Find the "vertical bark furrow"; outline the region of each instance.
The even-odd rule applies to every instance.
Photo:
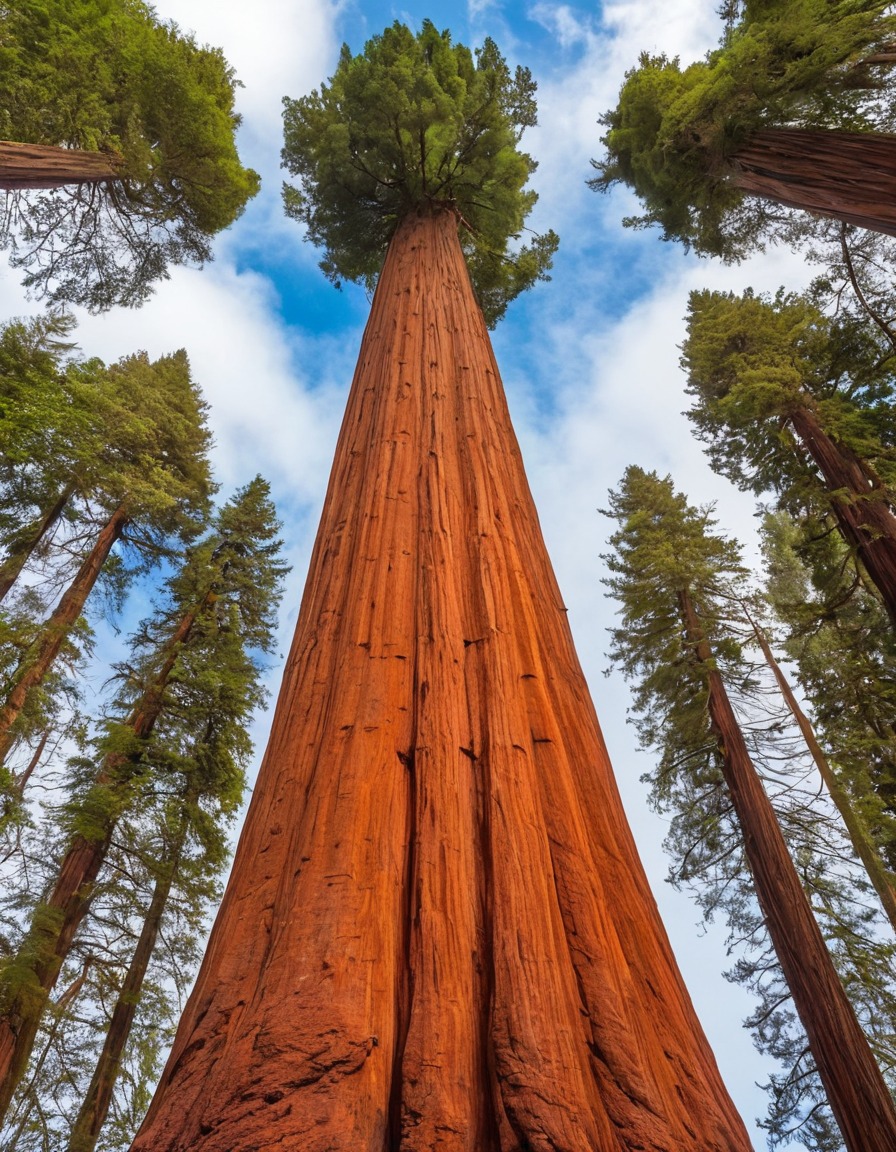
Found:
[[[522,1152],[746,1151],[749,1146],[684,992],[630,839],[543,544],[484,324],[476,306],[451,213],[409,217],[396,232],[377,288],[344,421],[297,629],[255,794],[205,960],[135,1152],[229,1152],[281,1143],[310,1152]],[[529,674],[542,678],[535,698],[523,690]],[[595,1072],[596,1028],[607,1055]]]

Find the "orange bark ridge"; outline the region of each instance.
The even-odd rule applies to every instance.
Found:
[[[133,1152],[228,1152],[287,1147],[306,1152],[497,1152],[746,1151],[750,1147],[683,986],[630,834],[539,526],[487,332],[472,290],[451,212],[407,217],[393,239],[375,296],[345,416],[295,636],[265,756],[224,901],[170,1058]]]

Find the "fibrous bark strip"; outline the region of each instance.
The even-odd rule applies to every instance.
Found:
[[[745,192],[778,202],[785,206],[824,215],[871,230],[896,235],[896,200],[892,194],[896,179],[896,135],[789,128],[758,129],[731,158],[733,183]]]

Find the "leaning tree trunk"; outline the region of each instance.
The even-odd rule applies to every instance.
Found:
[[[871,883],[878,895],[884,912],[896,934],[896,879],[886,866],[877,846],[869,835],[846,790],[842,785],[817,739],[813,726],[802,709],[770,646],[763,630],[744,610],[765,659],[775,678],[786,704],[795,721],[833,803],[840,815],[854,850],[865,869]]]
[[[4,599],[13,586],[30,558],[35,552],[43,540],[59,521],[74,491],[74,485],[69,485],[60,492],[58,497],[36,522],[28,526],[12,543],[7,556],[0,565],[0,603]]]
[[[749,1146],[681,981],[627,825],[538,524],[487,333],[465,266],[453,212],[437,211],[406,217],[391,242],[367,324],[273,729],[223,903],[167,1066],[133,1150],[215,1152],[274,1146],[312,1152],[624,1152],[744,1152]]]
[[[123,501],[100,531],[89,553],[24,659],[22,667],[6,700],[0,711],[0,763],[4,762],[15,739],[13,728],[30,695],[42,682],[54,662],[82,611],[89,595],[112,548],[121,535],[128,521],[127,503]]]
[[[0,141],[0,190],[51,189],[73,184],[104,182],[121,178],[122,158],[114,153],[87,151],[47,145]]]
[[[722,770],[742,832],[746,856],[768,933],[807,1037],[809,1046],[848,1152],[892,1152],[896,1147],[896,1108],[866,1038],[857,1021],[792,862],[771,803],[756,772],[689,593],[679,592],[682,621],[697,659],[706,667],[711,725],[721,753]]]
[[[100,1132],[107,1116],[125,1047],[129,1038],[147,970],[153,954],[170,893],[182,844],[175,847],[174,856],[162,865],[134,952],[120,989],[103,1046],[90,1083],[69,1137],[67,1152],[93,1152]]]
[[[880,594],[892,621],[896,626],[896,518],[888,502],[886,490],[870,478],[860,459],[845,446],[834,441],[822,428],[814,411],[807,407],[798,407],[789,415],[793,428],[824,479],[833,512],[846,542],[854,550]]]
[[[131,776],[130,767],[136,759],[121,753],[111,753],[104,758],[93,785],[107,794],[101,812],[90,812],[96,824],[95,836],[77,834],[71,839],[50,896],[36,909],[28,932],[13,965],[18,983],[15,988],[0,988],[0,1118],[1,1122],[28,1064],[43,1014],[77,931],[88,910],[99,871],[109,850],[122,805],[108,802],[117,791],[117,801],[123,801]],[[165,662],[127,723],[136,740],[145,740],[151,733],[164,707],[164,692],[182,646],[188,638],[197,617],[197,610],[186,612],[168,643]],[[202,606],[213,602],[209,593]]]
[[[867,132],[860,133],[790,128],[758,129],[730,159],[730,180],[744,192],[775,201],[785,206],[835,218],[847,223],[896,236],[896,135]]]

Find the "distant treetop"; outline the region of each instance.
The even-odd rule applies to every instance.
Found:
[[[592,162],[599,174],[589,182],[598,191],[623,182],[637,192],[646,212],[624,222],[633,226],[661,225],[665,239],[679,239],[699,252],[737,259],[759,241],[768,223],[768,210],[760,203],[744,204],[745,194],[732,177],[732,161],[760,130],[793,128],[858,132],[893,132],[892,97],[887,95],[888,70],[896,60],[896,18],[886,0],[727,0],[720,10],[727,24],[719,47],[699,61],[683,67],[677,58],[642,53],[638,67],[627,72],[617,106],[602,117],[606,157]]]
[[[201,45],[174,24],[160,21],[145,0],[17,0],[0,4],[0,141],[65,148],[76,165],[79,151],[105,153],[117,178],[97,183],[79,183],[76,175],[68,186],[10,194],[5,214],[0,211],[0,245],[10,248],[14,266],[26,269],[26,286],[52,301],[79,303],[97,312],[115,304],[140,305],[169,264],[209,260],[211,236],[232,223],[259,189],[259,176],[241,164],[234,138],[240,119],[233,106],[238,80],[219,49]]]
[[[535,84],[528,69],[518,67],[513,74],[490,38],[474,53],[426,20],[417,35],[398,22],[370,40],[356,57],[344,44],[335,74],[307,97],[285,100],[284,164],[300,183],[283,187],[286,212],[307,226],[309,239],[326,250],[321,266],[329,279],[375,284],[389,240],[401,220],[412,211],[443,206],[456,210],[461,220],[461,240],[486,319],[493,324],[516,295],[545,277],[559,240],[552,231],[510,251],[507,242],[519,237],[537,196],[524,188],[537,163],[518,147],[524,129],[536,123]]]

